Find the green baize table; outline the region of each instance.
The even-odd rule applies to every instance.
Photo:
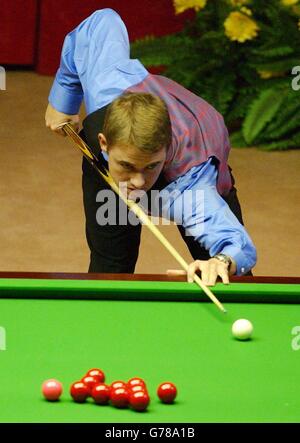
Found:
[[[57,422],[151,423],[252,422],[300,422],[300,278],[250,277],[232,278],[230,285],[218,283],[211,289],[228,310],[227,314],[221,313],[196,284],[189,284],[182,278],[170,278],[159,275],[20,273],[0,273],[0,422],[26,423]],[[69,393],[70,384],[81,378],[87,370],[98,366],[105,372],[107,383],[139,376],[146,380],[151,400],[148,410],[142,413],[110,406],[96,406],[90,398],[84,405],[73,402]],[[63,382],[64,392],[59,402],[49,402],[42,398],[41,383],[48,378],[55,378]],[[247,318],[254,324],[253,338],[245,342],[234,339],[231,334],[231,324],[238,318]],[[166,380],[176,384],[178,391],[176,402],[171,405],[162,404],[155,393],[158,385]]]

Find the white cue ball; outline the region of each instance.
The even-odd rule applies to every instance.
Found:
[[[253,326],[251,322],[249,320],[245,319],[239,319],[234,322],[232,326],[232,333],[234,337],[240,340],[246,340],[250,338],[252,334],[253,330]]]

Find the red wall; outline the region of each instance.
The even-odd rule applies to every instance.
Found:
[[[96,10],[104,8],[111,8],[117,11],[124,21],[128,30],[130,40],[132,41],[146,35],[162,35],[179,31],[187,18],[193,16],[193,12],[189,11],[183,14],[175,16],[172,0],[91,0],[87,1],[77,0],[63,0],[58,8],[58,0],[43,0],[41,5],[38,60],[37,67],[38,72],[47,74],[56,72],[59,62],[59,58],[64,36],[76,26],[84,19]]]
[[[106,8],[112,8],[118,12],[126,24],[131,42],[146,35],[163,35],[179,31],[188,18],[192,18],[194,14],[191,10],[179,15],[174,14],[173,0],[44,0],[0,0],[0,65],[33,65],[39,73],[53,75],[59,64],[60,52],[65,35],[69,32],[83,20],[97,9]]]
[[[0,64],[9,64],[34,65],[37,21],[37,12],[38,0],[0,0]]]

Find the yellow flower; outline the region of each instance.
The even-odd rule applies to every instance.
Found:
[[[174,5],[175,9],[175,13],[178,14],[183,12],[188,9],[193,8],[197,11],[204,8],[206,5],[207,0],[173,0]]]
[[[238,7],[249,3],[249,0],[230,0],[231,5],[235,7],[237,6]]]
[[[292,5],[292,9],[291,7],[293,13],[298,16],[300,16],[300,5],[294,5],[293,7]]]
[[[262,79],[266,79],[279,77],[283,77],[285,74],[285,72],[273,72],[269,71],[257,70],[258,73]]]
[[[256,37],[259,30],[259,27],[256,22],[243,13],[236,11],[230,13],[224,23],[225,33],[230,40],[237,41],[241,43],[245,42],[246,40],[250,40]]]
[[[252,11],[248,8],[243,6],[243,7],[240,8],[240,11],[245,14],[249,16],[252,16]]]
[[[297,4],[299,0],[281,0],[281,3],[285,6],[291,6]]]

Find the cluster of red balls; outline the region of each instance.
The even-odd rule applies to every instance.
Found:
[[[82,379],[73,383],[70,388],[70,393],[74,401],[79,403],[83,403],[91,396],[97,405],[104,405],[109,403],[118,408],[123,408],[130,407],[137,411],[142,411],[146,410],[150,402],[150,398],[145,381],[138,377],[132,378],[126,383],[123,381],[116,381],[108,385],[105,382],[105,375],[103,371],[99,369],[90,369]],[[62,384],[56,380],[52,379],[44,382],[42,386],[42,393],[47,400],[53,401],[58,400],[62,392]],[[177,391],[176,386],[168,381],[159,385],[157,390],[157,394],[161,401],[165,403],[172,403],[177,395]]]

